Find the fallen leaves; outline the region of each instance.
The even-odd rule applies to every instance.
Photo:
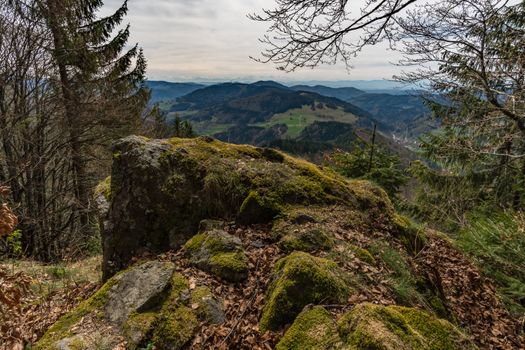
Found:
[[[523,336],[523,328],[521,322],[513,318],[504,308],[495,288],[489,279],[481,275],[478,269],[473,265],[457,250],[444,239],[436,235],[432,235],[431,241],[419,255],[416,260],[420,273],[426,274],[442,295],[447,308],[460,323],[464,327],[474,336],[474,340],[483,348],[498,349],[525,349],[525,340]]]
[[[42,336],[45,331],[63,315],[71,310],[95,291],[98,285],[91,283],[80,285],[72,284],[59,291],[50,294],[43,298],[33,293],[30,288],[34,280],[24,272],[10,273],[6,266],[0,266],[0,350],[24,349],[26,344],[33,343]]]
[[[18,219],[9,206],[5,203],[0,203],[0,237],[6,236],[12,233],[18,223]],[[0,199],[4,199],[8,196],[10,192],[8,187],[4,186],[0,186]]]

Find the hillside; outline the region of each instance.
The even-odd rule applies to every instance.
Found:
[[[151,81],[147,81],[147,87],[151,89],[152,93],[151,102],[152,103],[163,101],[173,101],[179,97],[183,96],[201,88],[205,87],[205,85],[192,83],[176,83],[161,81],[153,81],[149,80]]]
[[[128,137],[115,144],[112,175],[98,193],[104,245],[103,268],[105,284],[92,296],[62,318],[34,345],[33,349],[75,348],[96,349],[102,341],[108,348],[207,349],[398,349],[448,349],[515,348],[524,344],[520,331],[521,324],[505,310],[492,285],[442,234],[415,225],[397,213],[384,191],[365,181],[347,180],[328,170],[270,149],[228,144],[205,137],[194,139],[151,140],[141,137]]]

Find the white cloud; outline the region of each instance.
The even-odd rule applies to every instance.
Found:
[[[288,74],[277,71],[273,65],[254,62],[248,56],[258,56],[263,47],[257,40],[266,32],[266,24],[254,22],[248,19],[246,14],[258,12],[263,8],[273,5],[273,1],[263,0],[130,0],[127,20],[131,25],[131,43],[138,42],[144,49],[148,62],[148,75],[150,79],[181,80],[209,79],[213,80],[260,79],[275,79],[283,81],[300,80],[333,80],[390,78],[398,69],[389,63],[396,60],[396,56],[383,45],[366,49],[353,63],[354,68],[349,75],[343,63],[333,66],[322,66],[313,70],[308,69]],[[108,14],[121,4],[121,0],[108,0],[101,14]]]

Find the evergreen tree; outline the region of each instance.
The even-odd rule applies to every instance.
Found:
[[[144,80],[146,62],[141,49],[136,45],[126,51],[125,46],[130,35],[129,25],[112,35],[115,30],[122,22],[128,9],[126,0],[114,14],[107,17],[97,18],[97,13],[103,4],[102,0],[40,0],[38,4],[52,36],[52,54],[55,62],[58,78],[54,83],[61,90],[65,123],[67,131],[67,143],[71,149],[71,165],[74,173],[76,210],[81,231],[90,229],[90,189],[97,177],[90,173],[90,161],[99,158],[97,151],[99,146],[106,147],[111,140],[127,134],[139,125],[141,114],[149,98],[149,92],[146,88]]]
[[[389,195],[392,199],[396,199],[402,185],[406,183],[408,179],[401,165],[399,157],[391,154],[376,145],[373,152],[372,146],[368,143],[364,142],[354,142],[351,152],[335,151],[327,157],[328,165],[336,171],[349,178],[370,180],[381,186]]]

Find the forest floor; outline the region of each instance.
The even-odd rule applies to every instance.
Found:
[[[49,265],[27,260],[15,260],[0,262],[0,302],[0,350],[22,350],[26,344],[33,343],[42,336],[45,331],[63,315],[75,307],[100,287],[101,273],[101,255],[82,260],[73,262],[63,262],[59,264]]]

